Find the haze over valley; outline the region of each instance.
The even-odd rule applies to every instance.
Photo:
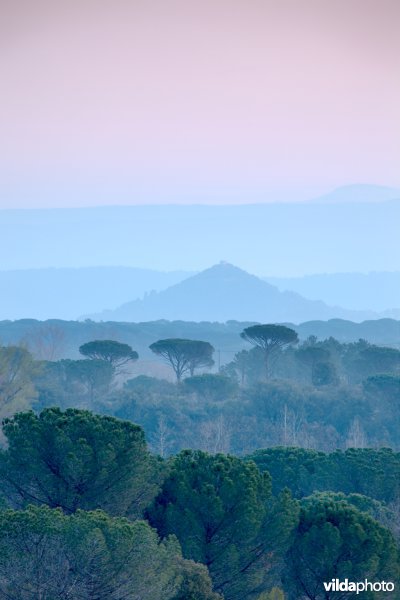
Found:
[[[313,202],[233,205],[145,205],[88,208],[3,210],[0,214],[0,319],[13,319],[26,317],[75,319],[87,315],[97,319],[110,318],[136,320],[175,318],[179,305],[189,319],[262,319],[265,314],[273,320],[300,322],[309,318],[347,318],[360,321],[366,318],[397,317],[400,304],[400,282],[399,275],[400,237],[397,232],[400,219],[400,203],[397,190],[382,186],[355,185],[341,188]],[[277,301],[279,294],[266,285],[253,290],[237,280],[237,290],[232,287],[230,299],[214,300],[212,307],[196,307],[188,289],[174,308],[163,302],[173,295],[169,288],[223,260],[278,288],[286,302]],[[235,299],[242,284],[252,298],[251,302],[240,302]],[[207,281],[210,289],[223,283],[221,278]],[[207,282],[204,278],[202,293],[208,296]],[[163,293],[160,298],[152,292]],[[267,306],[275,301],[275,308]],[[246,279],[254,285],[255,279]]]

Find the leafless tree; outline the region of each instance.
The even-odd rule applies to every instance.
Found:
[[[200,426],[200,437],[202,449],[213,454],[220,453],[229,453],[230,449],[231,429],[229,425],[222,414],[215,420],[203,422]]]
[[[45,323],[38,328],[32,329],[25,337],[23,341],[36,359],[41,360],[55,361],[63,357],[66,344],[65,333],[61,327],[53,323]]]
[[[173,444],[173,440],[171,435],[171,431],[168,425],[164,415],[160,415],[157,420],[157,426],[155,431],[151,437],[151,444],[156,452],[164,459],[167,455],[169,450]]]
[[[348,448],[352,447],[357,448],[366,448],[368,444],[367,436],[358,418],[356,416],[353,420],[350,426],[348,434],[346,441],[346,447]]]

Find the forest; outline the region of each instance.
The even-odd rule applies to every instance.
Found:
[[[164,368],[168,378],[138,373],[142,355],[129,344],[111,339],[90,339],[76,347],[76,358],[44,359],[40,352],[62,339],[51,328],[34,348],[22,343],[0,348],[0,394],[3,429],[0,459],[1,508],[0,515],[0,597],[21,600],[37,598],[171,600],[315,600],[356,597],[325,590],[323,583],[336,579],[393,583],[393,590],[363,592],[365,598],[398,598],[400,519],[400,349],[365,341],[340,342],[333,337],[319,340],[314,334],[302,340],[291,326],[271,324],[243,324],[237,336],[242,347],[223,364],[210,341],[177,337],[149,340],[148,353]]]
[[[0,600],[400,600],[400,65],[400,0],[0,0]]]

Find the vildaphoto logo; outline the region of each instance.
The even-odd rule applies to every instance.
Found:
[[[347,578],[342,581],[338,579],[333,579],[329,582],[323,582],[324,587],[326,592],[340,592],[345,591],[354,592],[358,594],[369,591],[380,592],[393,592],[395,588],[394,582],[379,581],[381,582],[371,582],[366,579],[361,582],[357,582],[349,581]]]

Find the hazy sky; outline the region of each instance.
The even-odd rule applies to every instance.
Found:
[[[0,207],[73,206],[151,202],[254,202],[312,197],[340,185],[365,182],[400,187],[400,0],[130,0],[49,0],[0,0]]]

